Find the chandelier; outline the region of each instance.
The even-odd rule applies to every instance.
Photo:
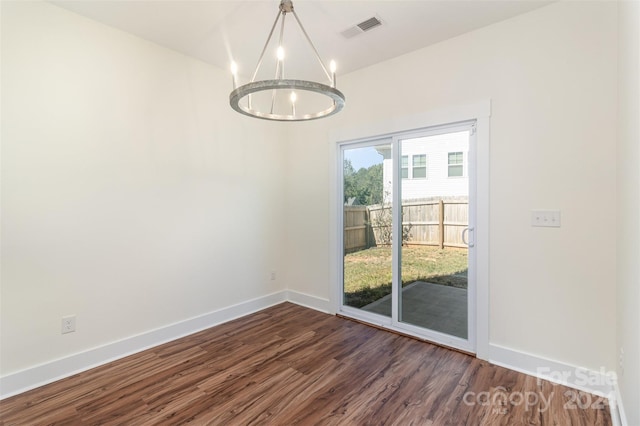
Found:
[[[233,90],[229,97],[231,107],[239,113],[253,117],[269,120],[284,121],[301,121],[317,119],[332,115],[343,109],[345,102],[345,97],[336,87],[336,67],[335,60],[331,62],[328,70],[300,21],[295,11],[291,0],[281,0],[278,13],[267,39],[250,82],[237,87],[237,79],[238,68],[235,62],[231,62],[231,70],[233,78]],[[328,84],[306,80],[285,78],[285,62],[284,37],[285,21],[287,14],[292,14],[327,79]],[[280,19],[279,37],[278,46],[276,50],[275,73],[275,78],[255,81],[274,33]],[[300,105],[304,100],[306,105]]]

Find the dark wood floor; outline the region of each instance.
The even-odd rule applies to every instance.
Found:
[[[264,424],[287,425],[299,424],[496,425],[611,425],[609,409],[604,400],[601,408],[580,409],[574,404],[576,396],[571,389],[544,382],[538,384],[535,378],[489,364],[466,355],[291,304],[285,303],[260,312],[128,357],[0,402],[0,424],[5,425],[42,425],[46,424],[85,425],[222,424],[227,425]],[[597,397],[583,393],[582,402],[589,398],[595,406]]]

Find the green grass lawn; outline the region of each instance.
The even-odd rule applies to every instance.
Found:
[[[346,255],[344,259],[344,271],[345,301],[348,306],[362,307],[391,293],[392,273],[391,247],[375,247]],[[402,247],[402,266],[401,277],[403,286],[418,280],[462,288],[467,288],[467,249],[449,248],[441,249],[429,246]]]

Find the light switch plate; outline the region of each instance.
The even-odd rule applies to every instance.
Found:
[[[531,220],[532,226],[537,227],[561,227],[561,216],[559,210],[533,210],[531,216]]]

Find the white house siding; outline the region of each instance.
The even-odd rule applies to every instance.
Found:
[[[408,156],[408,178],[402,180],[402,200],[422,199],[426,198],[448,196],[468,196],[468,165],[469,135],[468,131],[403,140],[401,144],[401,156]],[[448,156],[449,152],[463,152],[463,177],[448,177]],[[390,202],[392,195],[392,160],[386,154],[383,163],[383,170],[385,201]],[[413,178],[413,156],[426,154],[426,178]]]

